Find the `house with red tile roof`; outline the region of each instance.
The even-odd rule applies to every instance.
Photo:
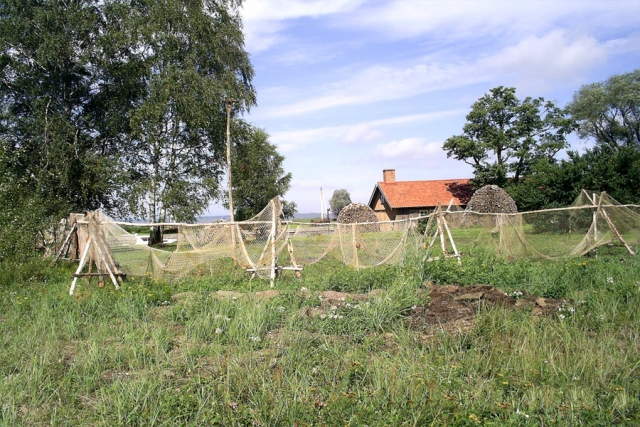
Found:
[[[409,181],[396,181],[395,169],[384,169],[383,174],[383,181],[376,184],[368,204],[376,213],[379,221],[399,220],[431,213],[439,203],[446,208],[453,199],[453,204],[464,209],[473,194],[469,179],[456,179]]]

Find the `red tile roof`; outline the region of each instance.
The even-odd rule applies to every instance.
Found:
[[[393,183],[378,182],[377,186],[392,209],[399,208],[409,208],[430,207],[437,206],[438,202],[446,207],[453,197],[455,205],[466,205],[473,194],[472,190],[469,183],[470,179],[449,179],[443,180],[403,181],[397,181]]]

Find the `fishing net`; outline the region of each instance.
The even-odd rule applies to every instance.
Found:
[[[332,258],[357,269],[386,265],[397,265],[405,260],[407,253],[422,252],[424,261],[454,256],[458,258],[479,251],[485,251],[512,259],[525,257],[532,258],[559,259],[584,255],[603,245],[619,245],[634,255],[640,247],[640,211],[636,205],[622,205],[606,194],[583,191],[571,207],[520,213],[481,213],[462,210],[458,206],[439,207],[427,216],[395,221],[364,223],[318,223],[284,222],[280,220],[282,205],[276,197],[259,214],[247,221],[204,224],[169,224],[177,230],[175,249],[150,247],[137,236],[129,233],[118,223],[98,211],[91,213],[91,220],[78,221],[78,241],[105,241],[104,246],[94,245],[89,255],[101,271],[105,268],[103,260],[112,256],[114,268],[129,276],[148,276],[171,281],[196,273],[214,273],[217,260],[226,258],[259,277],[273,279],[279,268],[298,268]]]

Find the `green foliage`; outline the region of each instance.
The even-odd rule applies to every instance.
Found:
[[[3,166],[16,190],[34,201],[60,201],[76,210],[100,207],[114,208],[111,175],[113,163],[109,158],[115,147],[98,137],[97,112],[101,108],[98,98],[100,75],[93,70],[98,62],[95,39],[105,29],[97,0],[67,2],[48,1],[38,2],[2,1],[0,8],[0,149]]]
[[[121,166],[125,172],[123,194],[133,215],[161,222],[169,218],[180,221],[193,221],[219,194],[219,182],[222,177],[226,150],[225,137],[226,121],[225,98],[235,99],[235,112],[245,111],[255,104],[255,94],[251,82],[253,71],[243,44],[240,16],[236,2],[186,2],[175,0],[164,0],[150,3],[132,3],[115,1],[106,9],[110,22],[108,39],[119,54],[106,66],[107,79],[116,83],[116,90],[125,90],[129,80],[145,82],[142,86],[134,85],[135,91],[122,100],[127,102],[111,110],[109,114],[120,114],[122,108],[128,108],[129,128],[125,126],[117,135],[123,142]]]
[[[509,185],[506,189],[517,203],[520,210],[525,211],[555,207],[563,207],[571,205],[583,188],[598,192],[605,191],[616,200],[624,204],[640,203],[640,150],[633,147],[624,147],[614,150],[606,146],[597,146],[582,153],[569,152],[569,158],[556,163],[551,163],[544,161],[537,162],[531,169],[526,179],[521,181],[519,185]]]
[[[573,100],[568,106],[569,111],[580,124],[579,133],[582,138],[592,138],[599,144],[615,150],[625,147],[634,147],[640,150],[640,69],[628,73],[610,76],[606,81],[582,86],[579,91],[575,93]]]
[[[349,192],[344,189],[338,189],[340,190],[335,190],[329,202],[333,214],[337,216],[343,208],[352,203]]]
[[[574,122],[566,116],[566,112],[542,98],[527,98],[522,102],[515,96],[515,88],[505,88],[501,86],[493,89],[473,104],[464,126],[462,135],[454,136],[446,140],[443,147],[448,156],[464,162],[474,167],[474,183],[478,186],[493,184],[503,187],[507,184],[509,175],[515,185],[526,176],[532,164],[538,159],[544,158],[550,160],[561,150],[567,146],[566,136],[576,128]]]
[[[629,73],[612,76],[604,82],[595,83],[583,86],[574,96],[573,100],[567,108],[579,125],[578,132],[581,138],[594,140],[597,145],[581,154],[569,151],[568,158],[559,162],[550,162],[543,159],[533,163],[526,178],[516,185],[508,185],[507,190],[516,201],[520,210],[530,210],[570,205],[582,189],[597,191],[605,191],[621,203],[640,203],[640,141],[638,140],[640,111],[640,69]]]
[[[256,128],[241,121],[236,121],[232,132],[234,143],[231,156],[232,172],[234,215],[235,220],[240,221],[251,218],[267,206],[270,200],[276,197],[283,197],[290,187],[292,177],[291,173],[285,173],[282,164],[285,158],[277,152],[276,146],[269,142],[269,136],[266,131]],[[292,218],[296,211],[296,203],[283,201],[283,215],[285,219]],[[224,192],[225,207],[228,207],[228,195]]]

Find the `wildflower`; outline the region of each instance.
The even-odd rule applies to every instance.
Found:
[[[612,277],[608,277],[607,279],[607,283],[609,284],[613,284],[614,282],[614,278]]]
[[[307,292],[308,290],[308,288],[306,287],[301,287],[300,291],[303,292]]]
[[[566,319],[565,318],[565,316],[561,314],[559,316],[560,320]]]
[[[526,413],[522,412],[518,409],[516,412],[517,415],[521,415],[525,417],[525,418],[529,418],[529,415],[525,414]]]
[[[325,319],[326,317],[326,315],[325,314],[321,314],[320,317],[321,319]]]
[[[285,311],[285,307],[281,306],[279,308],[278,306],[278,311],[282,313],[283,312]]]
[[[330,310],[333,311],[337,310],[337,306],[332,306],[331,305]]]
[[[480,422],[480,421],[477,415],[473,414],[472,414],[468,417],[472,420],[479,424]]]
[[[220,328],[216,328],[215,330],[215,334],[221,334],[223,331],[224,330]]]
[[[250,336],[249,339],[250,341],[257,342],[261,341],[260,337],[258,336]]]

